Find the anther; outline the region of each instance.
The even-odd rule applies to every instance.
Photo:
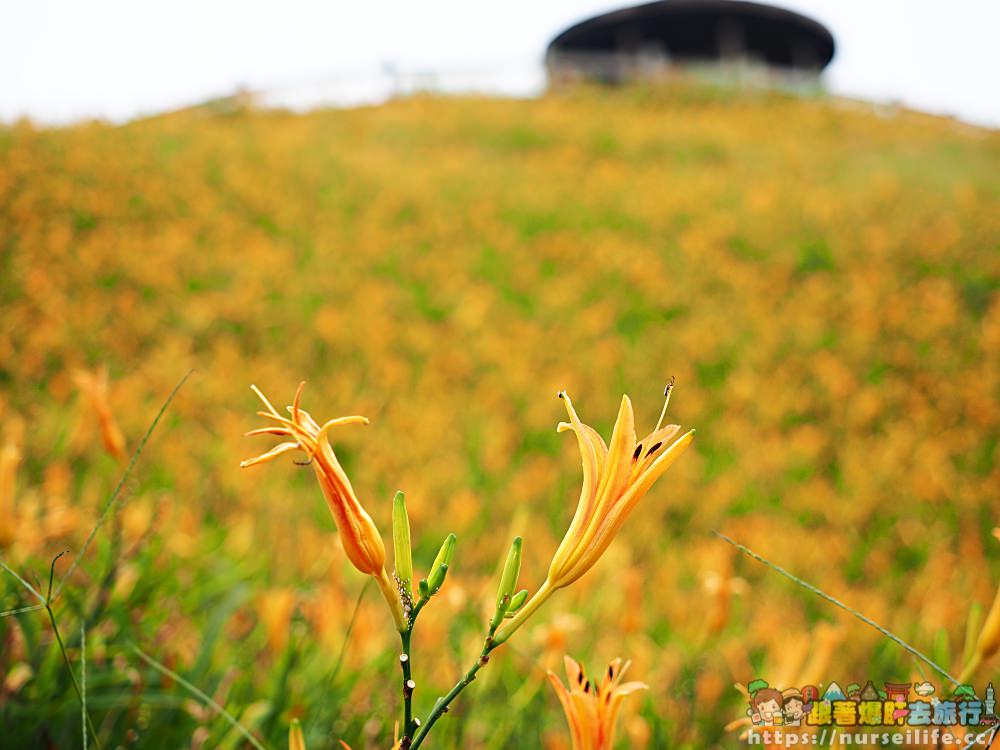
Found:
[[[672,375],[670,380],[664,388],[664,395],[665,401],[659,418],[653,431],[659,430],[665,416],[669,402],[671,394],[675,384],[675,377]]]
[[[639,443],[636,447],[636,448],[633,454],[633,461],[636,461],[641,453],[642,449],[642,443]]]
[[[658,442],[650,448],[646,454],[647,457],[653,453],[660,447],[662,446],[662,442]]]

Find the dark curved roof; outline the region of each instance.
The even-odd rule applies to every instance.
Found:
[[[820,23],[791,11],[761,4],[731,0],[661,0],[597,16],[572,26],[555,37],[548,47],[547,56],[570,55],[580,53],[636,53],[659,49],[672,59],[686,61],[713,60],[741,57],[761,60],[772,66],[821,70],[833,59],[835,46],[832,34]]]

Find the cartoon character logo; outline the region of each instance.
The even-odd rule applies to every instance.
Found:
[[[784,720],[786,726],[800,726],[807,712],[802,693],[796,688],[790,688],[782,691]]]
[[[748,713],[754,726],[780,726],[784,724],[784,699],[781,692],[768,686],[766,681],[758,679],[751,682],[748,687],[750,707]]]

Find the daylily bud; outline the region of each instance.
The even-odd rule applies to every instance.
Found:
[[[289,734],[289,750],[306,750],[306,747],[302,730],[301,725],[298,719],[293,719],[291,723]]]
[[[513,592],[519,576],[521,561],[522,541],[521,537],[516,537],[513,541],[505,563],[498,591],[495,614],[490,622],[491,629],[495,629],[503,619],[511,604]]]
[[[447,564],[441,564],[433,571],[427,580],[429,592],[428,596],[436,593],[444,583],[449,567]]]
[[[983,661],[993,656],[1000,648],[1000,589],[999,587],[994,601],[987,615],[976,646],[976,655]]]
[[[418,590],[421,598],[428,598],[431,594],[429,583],[427,579],[420,579],[418,586]]]
[[[511,598],[510,603],[504,616],[507,618],[511,618],[524,604],[527,599],[528,592],[525,588],[515,594]]]
[[[1000,588],[999,588],[986,618],[972,652],[971,658],[966,664],[959,678],[960,684],[969,681],[984,663],[1000,650]]]
[[[457,541],[457,537],[454,533],[450,533],[444,541],[431,567],[432,574],[441,564],[450,565],[453,559],[455,546]]]
[[[454,555],[457,537],[454,533],[450,533],[443,542],[439,551],[430,569],[431,572],[426,580],[428,585],[428,593],[425,595],[421,589],[421,596],[429,596],[434,594],[443,584]]]
[[[410,529],[404,494],[398,491],[394,497],[392,515],[394,548],[395,556],[395,567],[396,573],[403,585],[408,589],[413,576]]]

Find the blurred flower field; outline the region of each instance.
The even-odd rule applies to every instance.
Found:
[[[598,669],[618,656],[633,660],[629,677],[650,686],[624,704],[619,748],[719,748],[739,745],[725,726],[745,714],[746,700],[732,685],[763,677],[775,684],[920,678],[919,664],[895,644],[736,552],[709,532],[717,528],[860,610],[958,672],[972,603],[989,606],[1000,580],[1000,465],[1000,135],[939,118],[833,101],[686,90],[613,92],[579,91],[528,101],[417,97],[368,108],[307,114],[194,109],[114,127],[98,123],[49,130],[16,123],[0,132],[0,560],[43,589],[55,554],[57,580],[71,565],[143,434],[172,387],[193,368],[138,461],[119,510],[100,531],[54,607],[71,660],[79,659],[81,621],[86,625],[88,706],[106,748],[242,748],[246,741],[223,718],[137,656],[133,644],[209,694],[271,747],[285,747],[290,719],[301,718],[309,749],[388,747],[398,709],[394,636],[377,595],[346,561],[311,471],[286,460],[264,471],[237,467],[262,446],[242,434],[258,425],[250,383],[280,395],[307,379],[306,407],[323,414],[365,414],[373,422],[336,433],[335,445],[360,497],[385,536],[395,490],[406,491],[417,568],[425,572],[447,532],[459,534],[455,562],[440,596],[415,632],[415,650],[442,656],[425,664],[415,700],[422,708],[450,686],[479,648],[496,592],[497,564],[515,534],[524,537],[523,585],[537,589],[576,503],[580,469],[575,440],[555,432],[564,412],[556,391],[569,389],[583,418],[607,434],[623,392],[631,394],[641,434],[657,421],[664,383],[676,376],[671,418],[699,430],[692,448],[642,502],[596,569],[558,596],[484,669],[426,746],[436,748],[569,748],[567,725],[545,670],[560,671],[567,653]],[[78,748],[81,710],[44,610],[0,618],[0,722],[3,747]],[[12,576],[0,582],[0,610],[35,603]],[[107,432],[108,412],[122,433],[125,455]],[[996,658],[975,679],[1000,676]]]

